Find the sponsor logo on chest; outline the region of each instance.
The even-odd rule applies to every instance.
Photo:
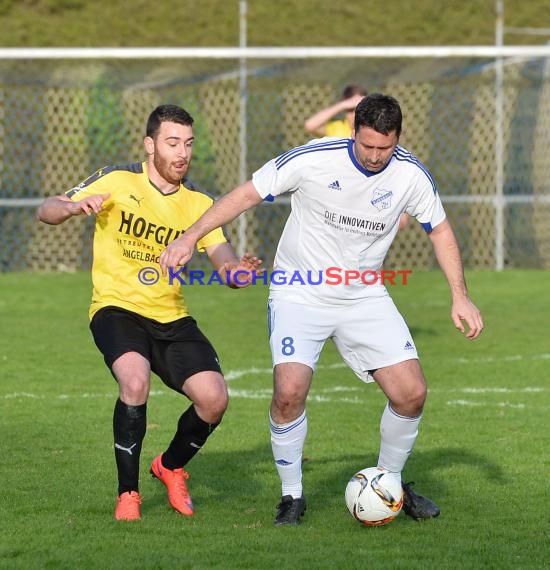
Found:
[[[373,192],[373,197],[371,200],[371,204],[379,211],[389,208],[391,205],[391,200],[393,195],[392,191],[388,190],[380,189],[375,189]]]

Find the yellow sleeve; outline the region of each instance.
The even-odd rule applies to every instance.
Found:
[[[95,195],[109,192],[108,186],[105,180],[105,175],[112,171],[114,167],[105,167],[99,169],[79,184],[66,192],[65,195],[73,201],[78,201],[90,195]]]
[[[207,234],[197,242],[197,248],[199,252],[203,252],[207,247],[228,242],[228,240],[225,235],[223,229],[219,227],[213,230]],[[195,207],[194,214],[194,221],[196,221],[212,206],[214,202],[213,198],[208,195],[201,192],[195,192],[191,195],[195,198],[194,203]]]
[[[326,128],[326,136],[340,137],[347,138],[351,137],[351,129],[345,121],[341,120],[335,120],[327,123]]]
[[[228,242],[221,228],[216,228],[201,239],[197,243],[197,247],[198,251],[202,252],[208,247],[219,244]]]

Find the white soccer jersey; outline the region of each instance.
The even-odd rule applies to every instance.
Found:
[[[374,272],[379,271],[389,248],[397,232],[400,216],[404,212],[416,218],[428,233],[446,218],[434,181],[424,165],[404,148],[397,146],[391,160],[381,172],[373,173],[363,168],[354,156],[352,140],[326,137],[288,151],[267,163],[253,174],[252,180],[256,189],[264,199],[291,192],[291,211],[278,245],[270,287],[272,297],[282,296],[297,302],[345,303],[366,297],[388,295],[379,280],[373,285],[366,285],[361,278],[350,279],[345,285],[346,270],[358,272],[370,281]]]

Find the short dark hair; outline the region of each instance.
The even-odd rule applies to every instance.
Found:
[[[355,112],[354,127],[356,132],[362,127],[367,127],[385,135],[395,131],[396,134],[399,138],[402,128],[402,114],[400,106],[397,100],[390,96],[377,93],[373,93],[361,100],[356,108]]]
[[[368,92],[365,88],[360,85],[350,84],[351,85],[346,85],[342,92],[341,100],[345,100],[348,99],[355,95],[359,95],[366,96]]]
[[[190,114],[184,109],[176,105],[165,104],[157,107],[152,111],[147,121],[146,130],[146,135],[154,139],[160,130],[161,123],[166,122],[171,122],[192,127],[194,120]]]

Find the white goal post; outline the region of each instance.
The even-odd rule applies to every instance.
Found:
[[[305,143],[301,120],[314,108],[334,96],[343,79],[329,76],[336,68],[343,78],[362,78],[367,85],[395,93],[399,101],[404,101],[405,121],[411,113],[417,137],[408,139],[406,146],[432,169],[432,155],[421,150],[430,147],[429,136],[437,135],[456,119],[458,113],[465,113],[469,122],[470,157],[479,162],[479,173],[471,172],[463,179],[473,190],[456,193],[439,187],[444,202],[461,206],[490,226],[485,233],[477,227],[473,232],[484,243],[472,256],[471,267],[490,267],[499,270],[507,266],[521,266],[522,253],[512,260],[507,232],[506,210],[522,204],[534,209],[550,204],[546,169],[540,157],[540,145],[550,144],[550,108],[550,89],[547,68],[550,61],[550,46],[496,46],[332,47],[134,48],[0,48],[1,82],[0,120],[9,116],[10,91],[27,80],[23,66],[44,61],[55,67],[55,61],[63,66],[63,72],[53,72],[57,82],[53,88],[45,75],[39,80],[49,91],[46,97],[57,99],[47,107],[63,106],[74,95],[66,96],[59,92],[60,77],[72,66],[76,69],[93,62],[107,65],[111,62],[137,62],[144,66],[164,62],[168,68],[190,67],[201,61],[205,69],[182,81],[200,90],[212,111],[218,112],[214,97],[226,97],[237,105],[237,113],[228,115],[236,124],[224,126],[237,132],[235,155],[239,164],[236,176],[219,184],[221,192],[246,178],[257,165],[250,155],[250,146],[263,145],[260,133],[251,129],[254,115],[263,112],[268,103],[284,109],[290,117],[282,118],[282,132],[275,134],[285,145]],[[511,132],[519,120],[529,122],[531,157],[525,158],[529,170],[525,180],[517,180],[504,171],[514,143]],[[42,198],[35,192],[20,192],[7,176],[0,183],[0,210],[34,208]],[[540,106],[539,116],[525,118],[525,111],[516,112],[524,88],[530,89],[528,97],[533,97],[533,85],[524,86],[526,73],[536,77],[537,102]],[[535,266],[550,267],[550,238],[540,227],[540,221],[532,216],[537,252]],[[254,236],[262,222],[250,225],[244,216],[237,232],[237,246],[240,251],[255,248]],[[124,98],[146,85],[149,99],[157,84],[163,90],[170,83],[165,74],[161,80],[136,81],[135,77],[129,78]],[[250,85],[251,78],[284,76],[286,83],[278,94],[276,84]],[[454,165],[441,156],[441,171],[459,172],[461,147],[456,148]],[[5,149],[9,142],[7,127],[0,127],[0,143]],[[478,72],[479,93],[473,98],[471,75]],[[208,91],[198,85],[199,76],[217,84]],[[451,98],[446,108],[434,95],[439,90]],[[481,161],[475,154],[476,145],[491,154]],[[235,93],[230,94],[228,85],[233,80],[238,82]],[[79,76],[75,72],[75,79],[63,79],[78,88]],[[42,128],[56,132],[61,127],[42,124]],[[328,61],[332,66],[325,75],[322,68]],[[481,213],[484,207],[491,207],[491,214]],[[421,127],[420,121],[430,121],[430,126]],[[458,212],[464,224],[466,212]],[[420,150],[414,148],[420,135]],[[227,63],[213,63],[210,72],[207,61]],[[529,239],[521,235],[517,244]],[[457,87],[453,95],[453,80]],[[216,175],[218,183],[223,177]],[[441,79],[444,86],[436,84]]]

